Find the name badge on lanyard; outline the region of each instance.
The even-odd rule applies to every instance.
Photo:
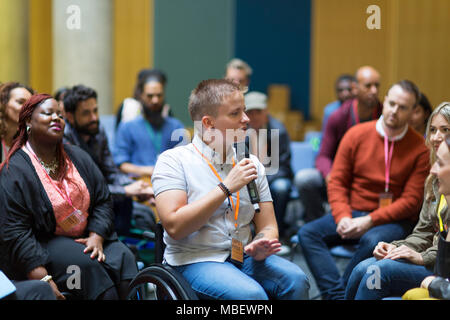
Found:
[[[234,237],[233,236],[232,240],[231,260],[232,260],[235,262],[243,263],[243,254],[244,250],[243,247],[243,243],[239,240]]]
[[[236,206],[231,196],[228,197],[229,204],[227,210],[225,211],[225,215],[231,212],[231,206],[234,210],[235,216],[234,215],[235,225],[235,236],[232,237],[231,254],[231,261],[239,263],[243,263],[243,245],[242,241],[238,240],[236,236],[237,236],[239,208],[240,198],[240,193],[241,192],[237,191],[236,196]],[[193,145],[196,150],[202,157],[209,166],[211,170],[220,182],[223,182],[220,176],[211,163],[197,148],[195,145]],[[232,161],[233,163],[233,167],[235,166],[235,162],[233,157]]]
[[[77,226],[85,221],[85,219],[81,210],[76,209],[67,217],[62,221],[59,224],[64,231],[68,232],[73,228]]]
[[[389,190],[390,174],[390,170],[393,152],[394,146],[394,141],[392,141],[391,146],[392,147],[388,148],[388,140],[387,135],[385,135],[384,140],[385,165],[385,192],[379,194],[379,208],[383,208],[389,206],[393,201],[393,195]]]
[[[54,186],[66,202],[72,207],[74,211],[68,216],[65,219],[58,223],[65,232],[67,232],[84,222],[86,220],[84,216],[82,211],[74,207],[68,193],[68,185],[66,180],[63,181],[65,189],[63,190],[59,189],[55,184]],[[52,183],[53,185],[53,181],[51,181]]]

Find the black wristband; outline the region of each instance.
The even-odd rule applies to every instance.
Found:
[[[221,181],[218,185],[223,192],[224,192],[227,197],[230,197],[232,194],[228,188],[227,188]]]

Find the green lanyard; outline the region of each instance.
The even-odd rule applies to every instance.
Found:
[[[159,155],[161,148],[161,140],[162,135],[161,131],[155,131],[147,121],[144,123],[146,124],[146,128],[148,132],[153,145],[155,148],[157,156],[158,155]]]

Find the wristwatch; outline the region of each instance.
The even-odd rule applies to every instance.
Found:
[[[40,281],[49,282],[52,280],[52,276],[51,275],[47,275],[41,279],[40,280]]]

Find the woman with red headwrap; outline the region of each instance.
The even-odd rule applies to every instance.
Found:
[[[100,171],[87,153],[75,146],[63,145],[62,141],[65,124],[62,115],[62,107],[50,95],[38,94],[26,101],[20,113],[18,131],[6,158],[0,169],[0,268],[9,276],[15,279],[37,279],[49,282],[57,298],[64,299],[60,291],[68,291],[78,298],[85,299],[110,299],[125,298],[129,281],[137,274],[136,262],[130,250],[118,240],[114,230],[110,194]]]

